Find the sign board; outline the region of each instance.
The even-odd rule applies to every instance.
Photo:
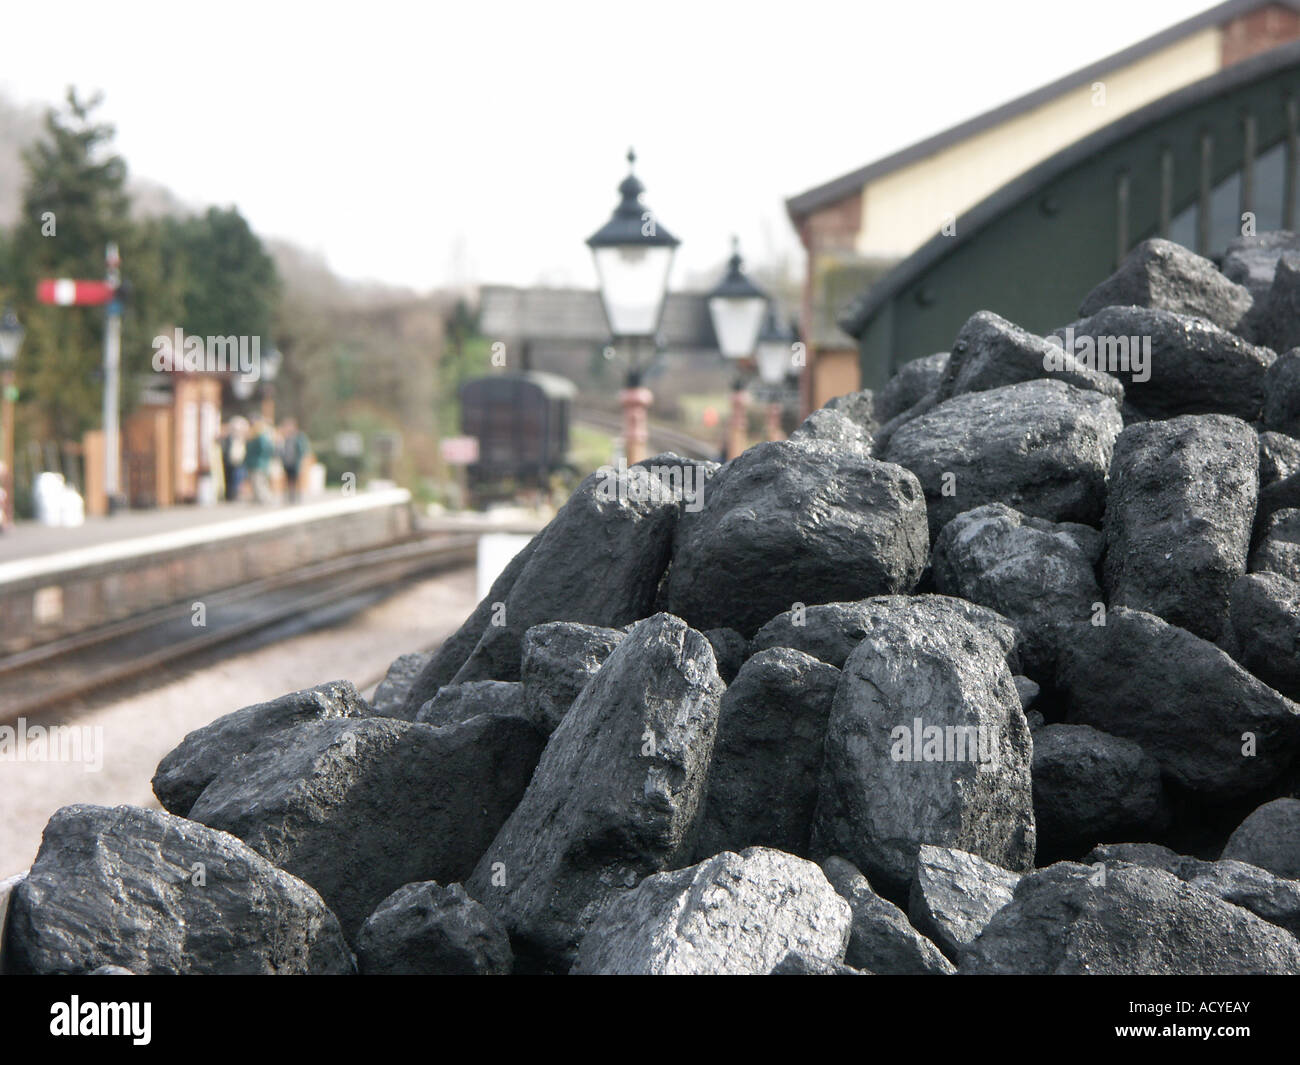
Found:
[[[37,297],[39,302],[56,306],[89,305],[104,305],[113,301],[116,290],[113,284],[103,281],[64,279],[45,279],[38,282]]]
[[[463,436],[459,437],[444,438],[441,442],[441,456],[447,464],[455,466],[465,466],[474,464],[479,461],[479,440],[475,437]]]

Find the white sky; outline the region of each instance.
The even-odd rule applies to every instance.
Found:
[[[1091,0],[1084,4],[1033,0],[935,0],[901,3],[855,0],[572,2],[492,3],[338,2],[37,2],[4,4],[0,87],[16,102],[56,102],[68,83],[107,93],[103,115],[118,126],[118,147],[135,174],[159,182],[190,204],[235,204],[262,235],[284,237],[320,253],[343,276],[425,288],[468,281],[594,285],[585,239],[613,208],[628,144],[635,145],[648,205],[681,240],[673,283],[721,263],[733,231],[752,260],[799,253],[782,200],[1090,63],[1212,5],[1208,0]]]

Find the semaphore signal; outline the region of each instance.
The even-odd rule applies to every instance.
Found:
[[[110,513],[121,504],[118,394],[119,390],[121,334],[122,286],[120,274],[120,256],[116,242],[109,242],[105,248],[106,275],[103,281],[60,278],[39,280],[37,287],[37,300],[43,304],[59,306],[106,306],[106,320],[104,348],[104,385],[103,410],[105,491]]]

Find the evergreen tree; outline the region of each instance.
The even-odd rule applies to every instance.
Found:
[[[125,162],[111,150],[114,128],[93,118],[100,97],[83,101],[69,88],[63,112],[50,109],[45,118],[44,137],[23,154],[28,178],[20,219],[13,234],[11,272],[16,308],[28,331],[17,369],[21,394],[20,433],[46,440],[71,441],[98,424],[101,399],[103,313],[87,308],[46,307],[35,303],[36,283],[43,277],[103,278],[105,246],[111,241],[122,242],[130,230]]]
[[[167,254],[182,273],[180,323],[186,333],[201,336],[260,336],[264,352],[271,344],[270,333],[279,287],[274,263],[241,214],[234,207],[226,210],[213,207],[199,217],[168,220],[164,229]]]

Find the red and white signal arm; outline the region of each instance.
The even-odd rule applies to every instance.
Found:
[[[479,462],[479,440],[475,437],[465,436],[442,439],[440,447],[443,460],[449,465],[458,466],[467,466]]]
[[[115,286],[105,281],[62,279],[45,279],[38,282],[37,297],[39,302],[59,306],[84,306],[105,305],[113,301],[115,294]]]

